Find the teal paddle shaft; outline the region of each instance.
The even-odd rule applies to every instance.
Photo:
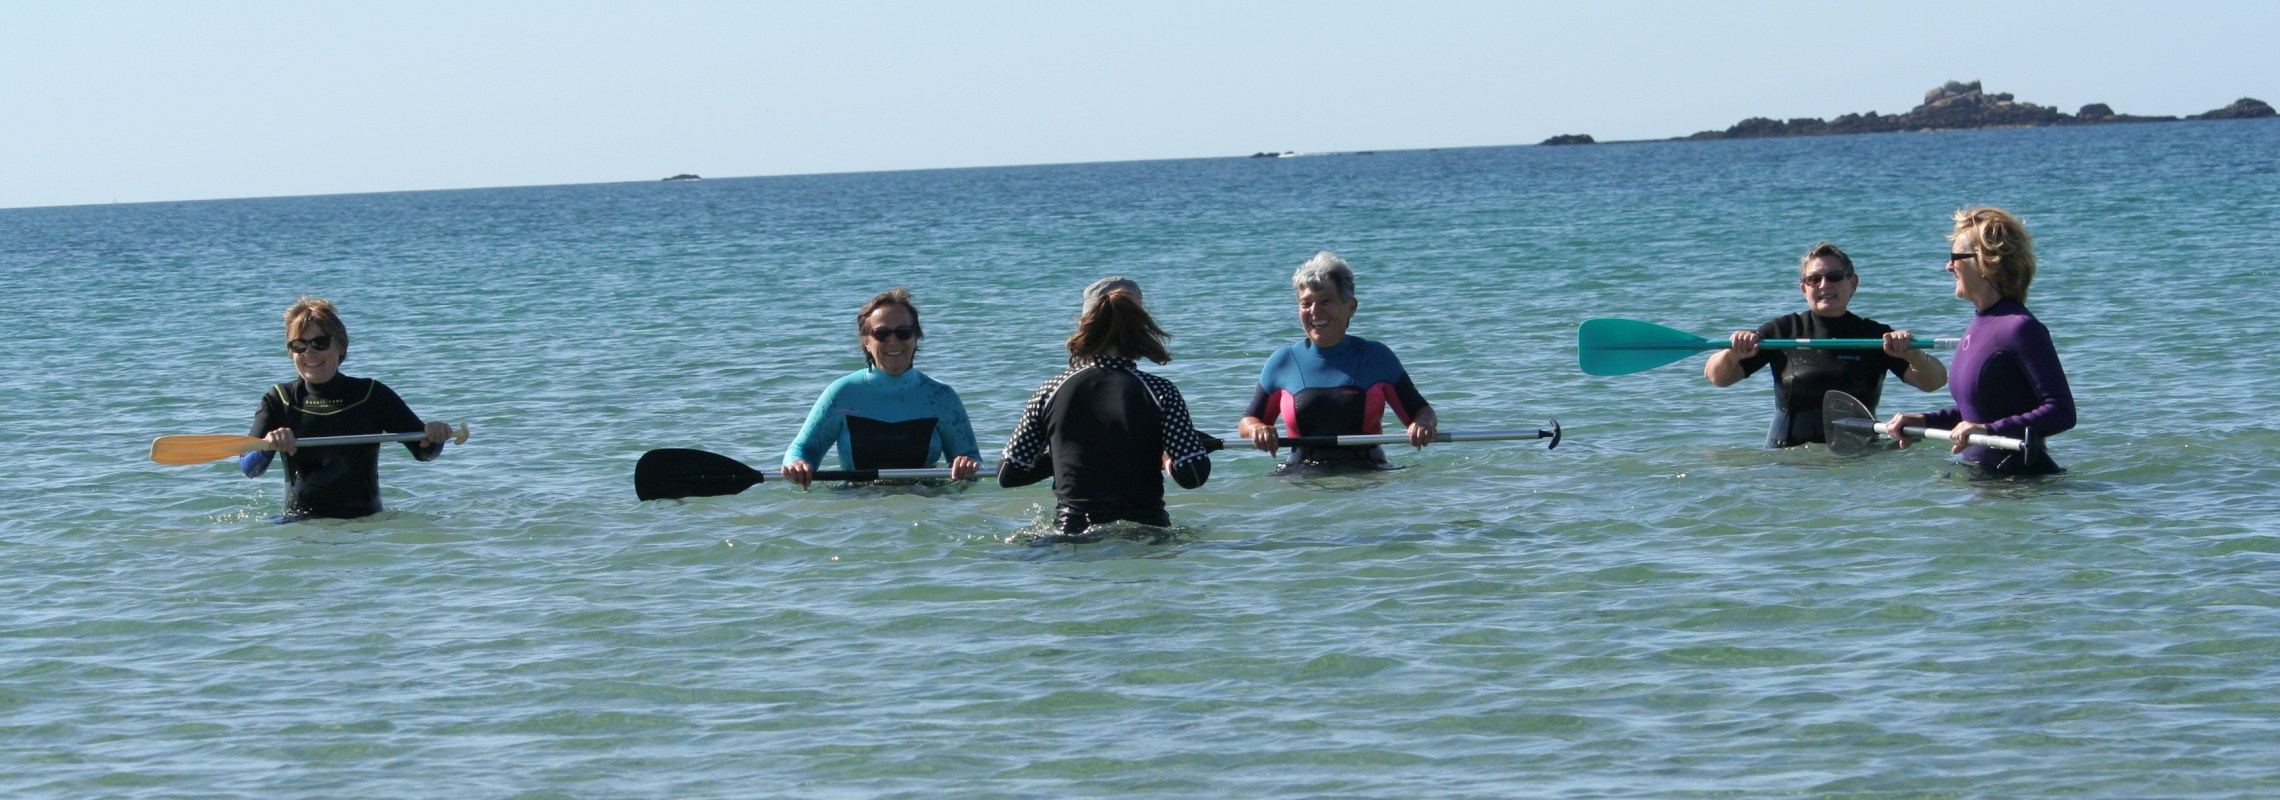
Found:
[[[1629,319],[1597,318],[1584,321],[1578,331],[1578,366],[1589,375],[1618,375],[1639,372],[1679,361],[1701,351],[1727,349],[1732,346],[1730,338],[1707,338],[1669,327]],[[1882,339],[1765,339],[1758,344],[1761,349],[1881,349]],[[1909,345],[1922,350],[1953,349],[1961,340],[1912,337]]]

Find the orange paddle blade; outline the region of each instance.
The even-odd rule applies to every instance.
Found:
[[[236,456],[249,451],[265,449],[263,440],[254,437],[235,435],[172,435],[158,437],[153,441],[150,454],[152,460],[159,464],[182,465],[205,463]]]

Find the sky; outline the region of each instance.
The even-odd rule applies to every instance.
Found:
[[[1850,112],[1904,113],[1937,84],[1960,79],[2070,113],[2098,101],[2126,114],[2185,116],[2218,108],[2245,96],[2280,104],[2280,2],[2250,1],[1889,2],[1236,2],[863,2],[560,2],[391,0],[379,3],[0,0],[0,208],[175,200],[654,180],[681,172],[720,177],[1231,156],[1263,151],[1315,152],[1531,144],[1557,134],[1586,133],[1602,141],[1667,138],[1726,127],[1746,117],[1832,117]]]

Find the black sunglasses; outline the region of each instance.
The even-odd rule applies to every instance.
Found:
[[[1951,265],[1957,261],[1976,257],[1976,252],[1951,252],[1947,263]]]
[[[891,337],[906,340],[913,339],[917,333],[915,326],[905,325],[891,328],[885,327],[872,328],[869,332],[870,336],[879,341],[886,341]]]
[[[1854,273],[1846,272],[1833,272],[1829,273],[1818,273],[1801,276],[1801,283],[1810,286],[1822,286],[1841,282],[1852,277]]]
[[[290,354],[299,354],[311,350],[322,352],[329,350],[333,344],[332,336],[328,334],[306,339],[288,339],[286,347]]]

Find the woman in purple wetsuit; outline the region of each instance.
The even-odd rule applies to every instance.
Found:
[[[1269,356],[1238,432],[1260,450],[1273,453],[1281,446],[1277,422],[1289,436],[1380,434],[1384,414],[1390,410],[1405,426],[1410,444],[1421,449],[1433,440],[1438,426],[1437,414],[1420,393],[1399,360],[1388,346],[1348,334],[1348,327],[1358,307],[1354,274],[1346,262],[1331,251],[1320,251],[1295,271],[1292,281],[1305,340],[1282,347]],[[1378,447],[1294,447],[1293,464],[1381,467],[1386,459]]]
[[[1952,430],[1954,452],[1962,453],[1979,477],[2053,474],[2063,471],[2040,447],[2025,454],[1965,444],[1971,434],[1985,434],[2015,438],[2031,432],[2038,441],[2070,429],[2076,424],[2075,402],[2048,330],[2024,305],[2036,267],[2030,236],[2018,218],[2000,208],[1980,207],[1956,212],[1947,269],[1955,278],[1954,295],[1973,304],[1976,312],[1948,368],[1955,407],[1925,414],[1895,414],[1887,425],[1902,447],[1909,443],[1900,429],[1911,426]]]

